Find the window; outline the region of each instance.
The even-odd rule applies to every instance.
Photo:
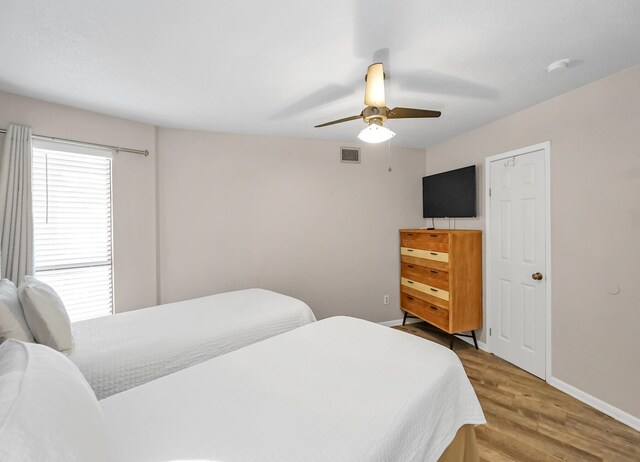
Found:
[[[59,143],[34,141],[33,160],[33,187],[35,276],[55,289],[65,304],[71,320],[75,321],[113,314],[111,179],[111,158],[109,152]]]

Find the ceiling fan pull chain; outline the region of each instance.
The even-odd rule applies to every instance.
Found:
[[[388,172],[390,173],[392,172],[391,161],[391,141],[389,138],[388,145]]]

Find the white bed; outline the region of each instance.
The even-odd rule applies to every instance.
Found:
[[[243,462],[258,461],[298,462],[331,461],[429,462],[438,460],[463,424],[484,424],[484,415],[458,357],[448,349],[411,335],[354,318],[336,317],[314,323],[255,344],[100,401],[115,459],[120,462],[205,461]]]
[[[98,399],[104,398],[223,354],[315,321],[314,315],[308,305],[297,299],[264,289],[247,289],[148,308],[90,320],[73,323],[75,350],[68,356],[82,372],[93,389]]]

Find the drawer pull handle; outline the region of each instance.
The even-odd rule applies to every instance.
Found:
[[[414,268],[414,265],[407,265],[408,268]]]
[[[439,254],[435,252],[430,252],[431,255],[437,256]]]
[[[438,272],[434,270],[430,270],[431,273],[435,274],[439,273]]]
[[[415,299],[411,296],[407,296],[407,297],[409,300],[413,300]]]
[[[414,282],[410,280],[408,280],[406,281],[410,284],[413,284]]]
[[[438,290],[433,288],[429,289],[434,292],[438,292]]]
[[[413,236],[415,234],[411,233],[406,234],[409,236]]]
[[[407,249],[408,252],[413,252],[413,249]]]
[[[437,238],[438,236],[439,235],[431,234],[430,237]]]
[[[433,310],[437,310],[438,308],[434,306],[431,305],[430,308]]]

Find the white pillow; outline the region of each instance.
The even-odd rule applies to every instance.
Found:
[[[67,462],[106,462],[112,459],[104,415],[92,390],[76,366],[65,356],[45,346],[13,340],[9,340],[0,345],[0,460],[10,462],[62,461]]]
[[[34,342],[34,339],[29,329],[21,306],[18,297],[18,292],[16,287],[13,282],[7,279],[0,279],[0,343],[7,339],[13,338],[19,340],[29,342]]]
[[[24,276],[24,280],[19,289],[19,297],[27,323],[36,341],[67,354],[73,350],[74,342],[69,316],[61,299],[51,287],[35,278],[30,276]]]

